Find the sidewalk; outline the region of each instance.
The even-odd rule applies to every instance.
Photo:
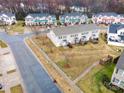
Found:
[[[80,80],[87,74],[96,66],[100,63],[98,62],[95,63],[88,68],[79,76],[73,81],[75,84]]]

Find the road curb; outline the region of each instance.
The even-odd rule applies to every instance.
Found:
[[[26,38],[27,40],[28,38],[27,36],[24,40],[24,42],[28,49],[29,49],[36,59],[40,64],[48,75],[51,80],[54,81],[53,77],[52,77],[44,66],[36,55],[26,42]],[[61,92],[62,93],[64,93],[62,89],[60,88],[58,84],[54,83]]]

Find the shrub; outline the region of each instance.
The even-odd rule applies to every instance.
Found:
[[[111,90],[116,93],[124,93],[124,90],[116,86],[111,84],[110,81],[110,80],[107,75],[103,75],[102,80],[103,85],[107,88]]]

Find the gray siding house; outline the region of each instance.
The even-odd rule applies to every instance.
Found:
[[[107,34],[108,34],[108,39],[107,40],[109,45],[121,46],[124,47],[124,25],[122,24],[113,24],[109,26]]]
[[[113,73],[111,80],[111,82],[112,84],[117,86],[123,89],[124,89],[124,51],[118,61]]]

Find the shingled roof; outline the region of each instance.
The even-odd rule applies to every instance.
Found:
[[[117,33],[117,30],[124,28],[124,25],[122,24],[113,24],[111,25],[110,25],[109,29],[109,33]]]
[[[56,36],[60,36],[74,34],[84,32],[96,30],[100,29],[97,25],[93,24],[87,24],[83,25],[77,25],[73,26],[63,27],[59,28],[61,27],[57,28],[52,29],[52,30],[55,34]]]
[[[118,16],[118,14],[114,12],[100,12],[102,13],[98,13],[93,16],[96,16],[97,17],[101,15],[102,16],[116,16],[114,17]]]

